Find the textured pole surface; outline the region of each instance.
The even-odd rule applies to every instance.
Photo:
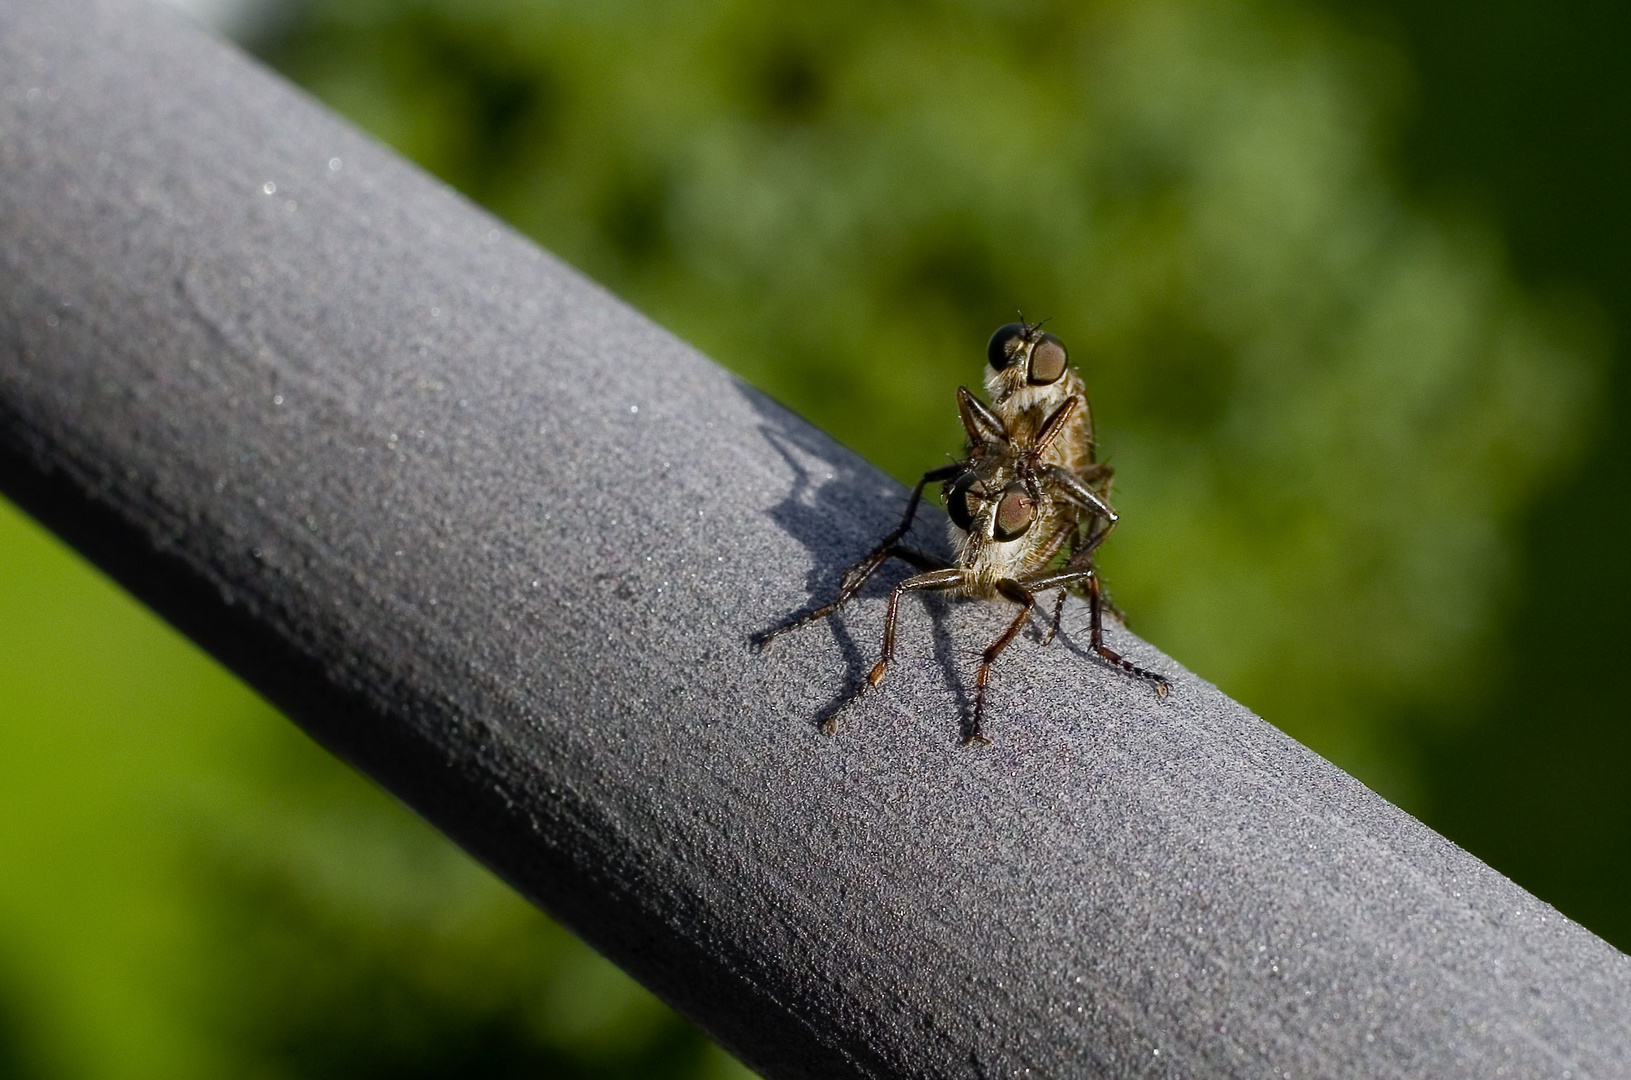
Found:
[[[1631,961],[1131,637],[1115,635],[1137,661],[1178,673],[1166,702],[1084,654],[1084,611],[1067,610],[1068,642],[1019,641],[996,670],[986,749],[957,745],[974,655],[1011,614],[994,605],[907,601],[899,663],[833,737],[817,721],[871,666],[884,607],[877,588],[842,619],[794,634],[760,657],[746,639],[825,592],[900,512],[902,491],[869,466],[220,43],[132,0],[0,0],[0,486],[305,726],[769,1076],[1609,1077],[1631,1075]]]

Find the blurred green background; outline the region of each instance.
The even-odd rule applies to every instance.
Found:
[[[1103,2],[537,3],[514,0],[312,0],[261,21],[251,47],[291,79],[905,480],[959,447],[952,387],[977,381],[985,336],[1019,307],[1067,339],[1089,385],[1125,521],[1103,556],[1107,577],[1136,629],[1221,687],[1623,949],[1631,944],[1631,729],[1611,687],[1629,640],[1627,354],[1620,329],[1631,324],[1630,10],[1608,4]],[[746,1071],[378,792],[318,751],[247,691],[9,507],[0,512],[0,1077],[729,1077]]]

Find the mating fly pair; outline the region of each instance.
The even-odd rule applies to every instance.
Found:
[[[969,440],[964,460],[926,472],[913,489],[900,524],[844,575],[838,595],[828,603],[758,636],[758,645],[837,612],[893,556],[923,571],[899,583],[890,593],[880,658],[855,696],[882,681],[893,658],[899,601],[907,592],[933,590],[969,597],[1007,599],[1023,610],[984,652],[977,670],[972,721],[964,742],[989,743],[982,730],[990,666],[1023,629],[1035,612],[1038,596],[1058,589],[1051,625],[1042,638],[1047,645],[1058,630],[1066,592],[1074,587],[1085,592],[1090,604],[1091,648],[1127,674],[1153,682],[1159,695],[1168,692],[1165,677],[1131,663],[1104,644],[1102,626],[1105,601],[1092,557],[1119,520],[1108,499],[1113,469],[1096,461],[1091,415],[1081,377],[1070,366],[1063,341],[1025,322],[1002,326],[989,341],[985,385],[992,401],[989,407],[961,386],[957,393],[959,412]],[[952,564],[904,544],[927,484],[943,483],[956,561]],[[835,731],[836,715],[824,725]]]

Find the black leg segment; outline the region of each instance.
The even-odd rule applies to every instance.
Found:
[[[1021,605],[1023,609],[1004,632],[984,652],[977,671],[974,707],[971,728],[962,741],[965,746],[974,743],[989,744],[990,740],[983,733],[983,712],[991,665],[1021,631],[1032,615],[1036,603],[1034,594],[1019,582],[1011,579],[1004,579],[996,583],[997,592],[1004,598]]]

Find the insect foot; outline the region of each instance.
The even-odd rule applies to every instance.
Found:
[[[971,719],[961,743],[989,745],[983,729],[986,694],[994,664],[1035,615],[1040,596],[1056,592],[1050,626],[1042,635],[1042,644],[1050,643],[1059,627],[1066,591],[1078,591],[1089,600],[1092,651],[1128,675],[1153,682],[1159,697],[1171,690],[1165,677],[1132,664],[1105,645],[1101,621],[1108,605],[1093,558],[1120,520],[1110,503],[1113,469],[1096,461],[1093,425],[1084,385],[1060,339],[1023,320],[1000,328],[988,342],[985,383],[990,405],[960,386],[955,397],[968,441],[962,460],[925,472],[912,489],[899,524],[844,574],[836,597],[750,639],[763,653],[776,637],[837,613],[891,559],[900,559],[919,572],[896,585],[889,595],[879,659],[863,685],[820,726],[829,734],[839,730],[838,716],[884,679],[894,655],[900,601],[909,592],[941,591],[963,598],[1008,602],[1019,609],[1007,627],[981,654]],[[939,483],[947,511],[954,561],[937,558],[905,544],[927,486]]]

